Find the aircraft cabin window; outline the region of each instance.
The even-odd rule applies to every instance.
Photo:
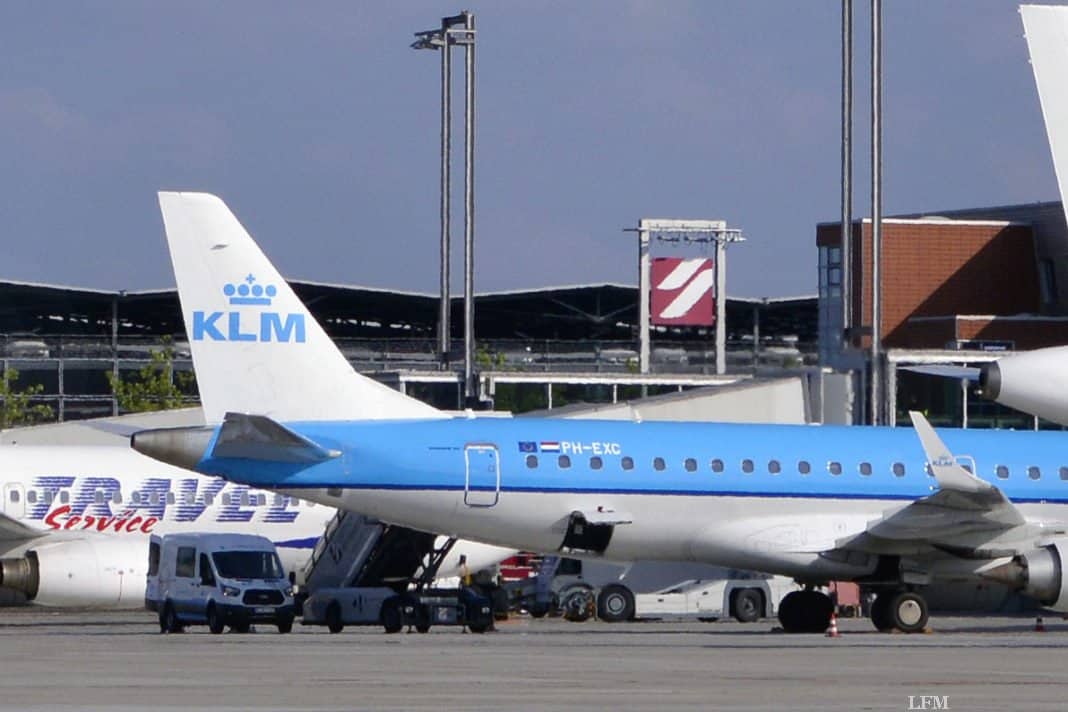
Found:
[[[175,498],[175,493],[168,491],[166,497],[167,504],[171,505],[175,504],[176,499]]]
[[[627,470],[632,470],[634,467],[634,463],[633,458],[628,456],[624,456],[621,460],[621,465],[622,469]]]
[[[722,473],[724,470],[724,464],[722,460],[717,458],[712,460],[710,464],[711,470],[715,473]]]
[[[781,466],[778,460],[772,460],[768,462],[768,470],[770,474],[776,475],[781,472]]]
[[[231,502],[231,497],[230,493],[223,493],[221,497],[221,502],[222,506],[230,506]]]
[[[693,458],[687,458],[684,462],[684,468],[689,472],[695,472],[697,469],[697,461]]]
[[[1028,469],[1028,475],[1030,479],[1035,480],[1040,479],[1041,475],[1040,468],[1036,466],[1029,466]]]
[[[195,494],[191,491],[186,491],[183,495],[183,501],[185,505],[190,505],[194,504],[195,500]]]
[[[870,476],[872,473],[872,467],[870,463],[866,462],[861,462],[858,467],[859,475],[866,476]]]
[[[653,466],[655,470],[659,471],[663,471],[666,466],[664,459],[660,457],[656,457],[653,461]]]
[[[122,504],[123,500],[121,490],[115,490],[112,496],[112,504]]]
[[[892,472],[894,476],[899,477],[904,477],[906,473],[905,465],[899,462],[895,462],[892,466]]]
[[[1003,479],[1007,479],[1009,476],[1009,468],[1004,465],[997,465],[995,469],[995,473],[998,478]]]
[[[210,493],[206,493],[203,498],[205,506],[209,507],[213,505],[214,501],[214,495]]]
[[[246,507],[250,506],[250,502],[251,502],[249,493],[247,491],[243,491],[240,496],[240,502],[241,506]]]
[[[45,490],[43,494],[43,499],[46,504],[51,505],[54,499],[54,492],[50,490]]]
[[[526,458],[526,466],[531,469],[538,468],[538,456],[530,454]]]
[[[60,493],[60,501],[63,505],[69,503],[69,497],[70,499],[69,491],[63,489]]]
[[[9,495],[9,499],[11,503],[19,503],[20,500],[19,491],[15,489],[11,489]]]
[[[802,475],[806,475],[810,474],[811,470],[811,466],[809,462],[804,460],[799,461],[797,466],[798,472]]]
[[[592,456],[590,459],[590,468],[593,470],[599,470],[603,468],[603,461],[601,457],[597,456]]]
[[[156,505],[160,503],[160,492],[150,492],[147,496],[147,503],[151,505]]]
[[[567,469],[571,467],[571,461],[569,455],[559,455],[558,458],[558,465],[560,469]]]
[[[750,459],[743,459],[741,463],[741,468],[744,473],[748,474],[753,472],[754,468],[754,462]]]
[[[286,502],[285,501],[285,496],[275,492],[273,499],[273,504],[277,507],[281,506],[285,506]]]
[[[136,504],[141,504],[141,493],[138,491],[133,491],[131,494],[131,503]]]
[[[1060,480],[1068,480],[1068,467],[1062,466],[1059,469]]]
[[[842,468],[841,463],[834,461],[830,461],[827,466],[829,473],[834,476],[839,476],[842,472]]]
[[[37,500],[37,494],[35,490],[29,490],[26,494],[26,499],[27,503],[31,504],[35,504]]]
[[[95,490],[94,497],[94,502],[97,504],[103,504],[105,500],[105,493],[101,490]]]

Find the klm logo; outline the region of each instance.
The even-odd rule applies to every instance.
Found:
[[[289,342],[304,343],[306,338],[304,314],[282,314],[269,309],[278,290],[275,285],[264,286],[256,283],[255,277],[250,273],[239,286],[228,282],[223,288],[223,293],[229,300],[231,311],[193,311],[192,336],[193,341],[271,342]],[[249,307],[267,307],[267,309],[249,309]]]

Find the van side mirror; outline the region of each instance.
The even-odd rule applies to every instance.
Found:
[[[288,575],[288,580],[291,585],[295,585],[295,571],[290,571]]]

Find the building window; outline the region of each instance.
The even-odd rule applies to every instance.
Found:
[[[804,460],[799,461],[797,466],[798,472],[802,475],[806,475],[810,474],[811,470],[811,466],[809,462]]]
[[[662,471],[666,468],[666,464],[664,459],[660,457],[656,457],[653,461],[653,465],[654,469],[658,471]]]
[[[538,468],[538,457],[531,454],[526,456],[526,466],[531,469]]]
[[[689,472],[695,472],[697,469],[697,461],[693,458],[687,458],[684,462],[684,468]]]
[[[602,469],[603,465],[603,461],[601,457],[597,456],[590,457],[590,468],[594,470],[598,470]]]
[[[717,458],[710,461],[710,467],[713,473],[722,473],[724,470],[724,464],[722,460]],[[1068,468],[1064,469],[1068,470]]]

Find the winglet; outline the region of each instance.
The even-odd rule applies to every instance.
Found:
[[[914,411],[909,412],[910,417],[919,437],[931,470],[941,489],[975,493],[996,490],[994,486],[980,479],[961,466],[923,415]]]

